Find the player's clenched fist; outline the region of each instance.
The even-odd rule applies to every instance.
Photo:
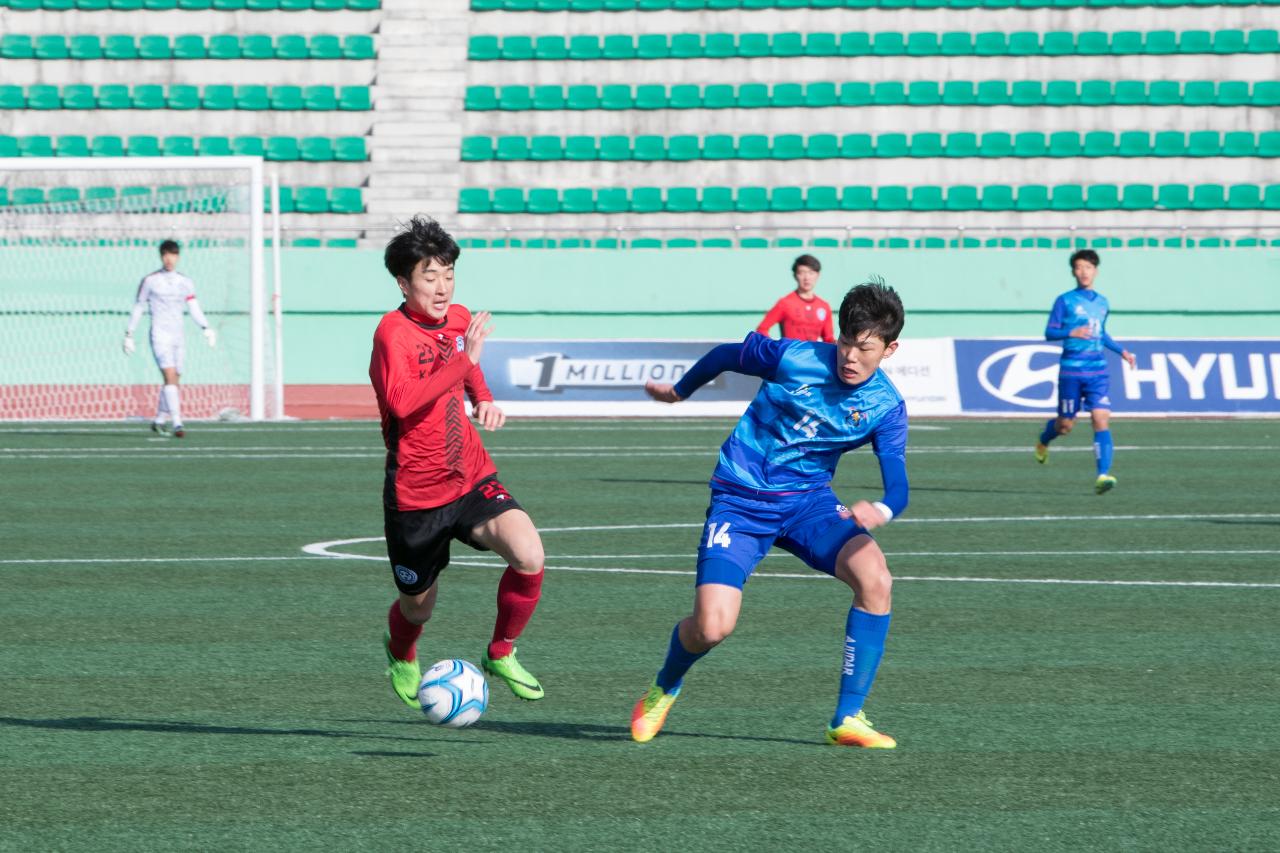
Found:
[[[215,348],[217,344],[217,332],[211,327],[205,327],[203,330],[203,335],[211,348]]]
[[[646,382],[645,387],[646,393],[653,399],[660,402],[671,403],[680,402],[682,399],[676,392],[673,384],[658,383],[651,380]]]
[[[491,401],[484,401],[475,406],[474,417],[486,431],[493,431],[501,428],[505,423],[505,412]]]
[[[132,335],[126,334],[123,340],[122,349],[125,355],[132,355],[135,351],[136,346]]]
[[[465,334],[465,351],[469,359],[475,364],[479,364],[485,340],[492,330],[492,326],[487,325],[491,317],[491,312],[481,311],[473,316]]]

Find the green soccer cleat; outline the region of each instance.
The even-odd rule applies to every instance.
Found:
[[[168,436],[170,431],[166,422],[152,422],[150,428],[152,432],[162,436]]]
[[[844,717],[839,727],[827,727],[825,738],[830,745],[848,746],[875,749],[895,749],[897,744],[895,739],[888,735],[876,731],[863,712],[859,711],[858,715]]]
[[[390,638],[389,633],[384,635],[384,646],[389,665],[386,672],[390,679],[395,694],[409,707],[421,710],[421,705],[417,696],[422,677],[418,661],[405,661],[395,658],[390,651]]]
[[[680,688],[670,693],[665,692],[655,681],[644,696],[637,702],[632,711],[630,727],[633,740],[639,743],[644,743],[653,739],[660,731],[670,710],[679,694]]]
[[[538,680],[518,662],[514,647],[511,653],[496,660],[490,659],[486,650],[482,657],[482,669],[491,675],[503,679],[517,697],[525,700],[534,701],[544,697],[544,690]]]
[[[1034,456],[1036,461],[1042,465],[1047,463],[1049,452],[1049,447],[1042,443],[1037,443],[1034,450]]]
[[[1118,482],[1114,476],[1108,474],[1098,475],[1094,486],[1096,494],[1101,495],[1113,489]]]

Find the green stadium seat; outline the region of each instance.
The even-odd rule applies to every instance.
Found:
[[[1235,29],[1219,30],[1213,33],[1212,42],[1212,51],[1216,54],[1232,54],[1248,52],[1246,33],[1242,30]]]
[[[572,188],[563,190],[561,196],[560,213],[581,214],[594,212],[594,195],[592,190],[588,188]]]
[[[599,159],[607,161],[626,161],[632,159],[631,137],[623,135],[611,135],[600,138]]]
[[[527,137],[521,136],[504,136],[497,139],[495,154],[495,159],[505,161],[520,161],[529,159],[529,149]]]
[[[830,211],[839,209],[839,195],[837,189],[833,186],[815,186],[807,189],[804,202],[804,209],[811,211]]]
[[[271,108],[272,100],[267,86],[254,84],[235,86],[234,109],[250,111],[263,111]],[[298,87],[290,87],[296,91]]]
[[[1042,211],[1050,209],[1049,190],[1045,185],[1028,184],[1018,187],[1016,195],[1015,209],[1021,211]]]
[[[1113,53],[1108,33],[1099,31],[1081,31],[1076,36],[1075,53],[1082,55],[1105,55]]]
[[[749,134],[739,137],[737,151],[737,158],[745,160],[761,160],[770,158],[770,141],[768,136],[761,134]]]
[[[1251,53],[1269,53],[1280,52],[1280,34],[1274,29],[1257,29],[1248,31],[1247,40],[1247,51]]]
[[[169,136],[164,138],[162,145],[163,156],[194,156],[197,154],[195,138],[187,136]]]
[[[495,88],[491,86],[467,86],[464,95],[464,110],[472,110],[485,111],[498,109],[498,100]]]
[[[707,85],[698,98],[697,105],[710,109],[723,109],[732,108],[738,105],[738,100],[732,85],[717,85]],[[671,90],[671,107],[676,108],[682,108],[677,106],[677,90],[697,89],[697,86],[673,86]],[[755,88],[763,92],[767,87],[762,85]],[[767,93],[763,103],[758,106],[767,106]]]
[[[907,35],[906,48],[906,54],[912,56],[935,56],[940,54],[941,48],[937,34],[932,32],[913,32]]]
[[[1280,131],[1264,131],[1257,136],[1257,156],[1262,157],[1280,157]]]
[[[875,83],[873,87],[873,103],[877,105],[903,105],[907,103],[905,83],[894,81],[881,81]]]
[[[774,138],[771,153],[771,157],[776,160],[790,160],[801,159],[805,157],[805,145],[804,138],[797,134],[781,134]]]
[[[670,137],[667,143],[667,159],[679,162],[697,160],[701,157],[699,138],[693,135],[678,135]]]
[[[567,137],[565,144],[565,159],[576,161],[588,161],[597,159],[598,155],[595,137],[578,135]]]
[[[942,249],[947,247],[946,239],[938,237],[925,237],[915,240],[915,248],[930,249]]]
[[[1009,83],[1002,80],[987,80],[978,82],[976,93],[976,104],[985,106],[1002,105],[1011,103]],[[1039,104],[1039,97],[1033,103]]]
[[[866,56],[872,54],[872,43],[870,34],[863,32],[846,32],[841,34],[839,42],[839,55],[845,57]]]
[[[241,36],[241,55],[243,59],[262,60],[275,59],[275,49],[270,35],[256,34]]]
[[[816,237],[811,241],[810,245],[817,248],[839,248],[841,245],[841,241],[834,238],[830,238]]]
[[[103,45],[103,54],[106,59],[117,60],[133,60],[138,58],[137,46],[133,37],[129,35],[109,35],[104,38]]]
[[[501,40],[501,58],[505,60],[520,61],[533,60],[535,55],[532,37],[519,35],[510,35]]]
[[[1262,208],[1268,210],[1280,210],[1280,184],[1271,184],[1265,187],[1263,197]],[[1272,245],[1277,245],[1274,239]]]
[[[782,83],[774,85],[769,102],[770,106],[780,108],[800,107],[806,105],[803,85],[796,83]]]
[[[370,87],[365,85],[357,85],[353,86],[342,86],[339,90],[338,94],[337,109],[344,111],[368,111],[373,109]],[[319,87],[308,87],[308,91]],[[309,105],[307,109],[313,109]]]
[[[887,133],[878,135],[875,140],[875,156],[879,158],[902,158],[910,155],[910,147],[907,135],[902,133]]]
[[[41,188],[21,187],[10,190],[10,203],[15,206],[36,205],[41,205],[46,203],[45,191]]]
[[[1184,184],[1163,184],[1158,187],[1156,203],[1157,207],[1168,210],[1181,210],[1191,208],[1190,187]]]
[[[343,58],[351,60],[367,60],[376,58],[375,42],[373,36],[365,34],[352,34],[342,37],[342,54]],[[315,41],[320,36],[312,36],[312,55],[315,56]]]
[[[808,159],[829,159],[841,157],[839,138],[833,134],[816,134],[809,137],[805,145],[804,156]]]
[[[61,108],[61,101],[58,86],[43,84],[34,84],[27,87],[26,98],[26,105],[29,110],[56,110]]]
[[[353,136],[337,137],[334,141],[334,159],[341,162],[362,162],[368,159],[365,137]]]
[[[489,190],[481,188],[467,188],[460,191],[459,195],[458,212],[463,213],[489,213],[492,209]]]
[[[1130,30],[1112,32],[1109,48],[1109,52],[1113,55],[1125,55],[1140,54],[1144,52],[1144,40],[1142,32]]]
[[[769,193],[768,200],[768,210],[776,212],[792,212],[804,210],[804,200],[803,191],[800,187],[789,186],[773,188]]]
[[[1050,206],[1052,210],[1061,211],[1073,211],[1085,208],[1084,189],[1081,185],[1073,184],[1055,185],[1052,189]]]
[[[1155,208],[1155,201],[1154,188],[1148,184],[1128,184],[1123,186],[1121,208],[1127,210],[1148,210]]]
[[[667,107],[668,101],[665,86],[658,84],[643,84],[636,87],[634,109],[649,110],[663,109]]]
[[[1228,188],[1226,204],[1227,209],[1246,210],[1259,209],[1262,205],[1261,190],[1259,186],[1251,184],[1244,185],[1233,185]]]
[[[358,214],[364,212],[364,205],[361,188],[355,187],[337,187],[330,190],[329,195],[329,212],[337,214]]]
[[[1117,144],[1115,134],[1109,131],[1092,131],[1086,133],[1084,137],[1082,155],[1088,157],[1108,157],[1117,155]]]
[[[95,60],[103,58],[102,44],[97,35],[74,35],[69,38],[69,58],[77,60]],[[0,54],[4,50],[0,48]]]
[[[1039,33],[1024,31],[1011,32],[1008,37],[1007,52],[1009,56],[1031,56],[1040,55],[1043,51],[1040,40]]]
[[[697,189],[690,187],[675,187],[669,189],[666,194],[665,208],[668,212],[683,213],[697,212],[700,208]]]
[[[913,81],[908,84],[907,104],[914,106],[929,106],[941,104],[942,100],[938,81]]]
[[[1193,157],[1214,157],[1221,155],[1222,147],[1220,136],[1217,131],[1194,131],[1187,135],[1186,155]]]
[[[1168,55],[1178,52],[1178,34],[1170,30],[1156,30],[1147,32],[1144,42],[1144,53],[1154,55]]]
[[[564,159],[564,152],[561,140],[558,136],[539,135],[531,138],[529,150],[529,159],[536,161],[558,161]]]
[[[471,37],[468,42],[468,59],[472,61],[491,61],[498,60],[501,56],[501,50],[499,37],[491,35],[477,35]]]
[[[877,155],[878,139],[874,143],[871,135],[862,133],[848,134],[841,137],[841,157],[848,159],[857,159],[873,157]]]
[[[492,203],[494,213],[523,213],[526,209],[526,204],[524,190],[520,188],[501,187],[493,190]]]
[[[1014,81],[1010,87],[1010,103],[1016,106],[1038,106],[1045,103],[1045,94],[1044,85],[1039,81]]]
[[[151,157],[162,156],[162,149],[160,141],[157,137],[149,135],[132,135],[127,138],[127,157]]]
[[[116,157],[125,155],[124,140],[120,137],[111,135],[95,136],[90,145],[90,156],[101,157]],[[6,156],[1,152],[0,156]]]
[[[1012,135],[1006,132],[988,132],[980,136],[979,155],[988,158],[995,158],[1015,156],[1015,148]]]
[[[975,37],[966,31],[949,31],[941,34],[940,43],[940,53],[944,56],[963,56],[975,54]],[[1003,33],[998,33],[1002,47],[1004,43]]]
[[[171,110],[196,110],[200,108],[201,99],[199,90],[197,86],[185,84],[174,84],[169,86],[165,98],[165,105]]]
[[[586,61],[599,60],[602,55],[599,39],[593,35],[576,35],[569,38],[568,57],[573,60]]]
[[[988,185],[983,188],[981,196],[981,209],[987,211],[1011,211],[1016,209],[1016,205],[1013,188],[1006,185]]]
[[[636,43],[636,57],[640,59],[653,60],[671,57],[671,46],[667,36],[663,34],[642,34],[637,36]]]
[[[847,211],[867,211],[875,209],[874,189],[869,186],[846,186],[841,189],[840,202],[840,209]],[[905,188],[901,188],[905,192]]]
[[[801,56],[805,54],[805,43],[804,36],[798,32],[775,33],[769,43],[769,52],[771,56],[786,58]]]
[[[804,55],[809,56],[827,57],[839,55],[839,44],[837,36],[833,33],[821,32],[815,32],[806,35],[804,45]]]
[[[1221,151],[1222,156],[1235,157],[1250,157],[1256,155],[1256,141],[1254,135],[1247,131],[1230,131],[1223,135]]]
[[[703,149],[702,158],[708,160],[729,160],[738,158],[735,137],[725,134],[714,134],[706,137],[703,142]]]
[[[241,45],[239,37],[233,34],[218,34],[209,36],[207,43],[208,58],[220,60],[233,60],[241,58]]]
[[[105,202],[113,200],[118,196],[114,187],[90,187],[85,190],[84,198],[88,202],[100,201]]]
[[[30,135],[19,138],[19,145],[22,157],[56,157],[56,151],[52,137],[45,135]]]
[[[34,52],[35,58],[43,60],[62,60],[70,58],[66,38],[59,34],[44,34],[36,37],[34,44]]]
[[[977,187],[966,185],[954,185],[947,188],[945,209],[955,211],[971,211],[981,209],[981,203]]]
[[[556,189],[544,188],[529,189],[526,207],[527,213],[538,214],[554,214],[560,211],[559,193]]]
[[[495,155],[494,146],[492,138],[487,136],[469,136],[463,138],[461,148],[461,161],[483,161],[492,160]]]
[[[635,249],[658,249],[663,247],[663,241],[656,238],[636,238],[631,241],[630,248]],[[696,247],[696,241],[688,238],[678,238],[675,240],[669,241],[668,245],[674,248],[678,248],[683,247],[687,248]]]
[[[910,139],[910,145],[909,156],[919,158],[930,158],[944,156],[944,149],[942,135],[938,133],[926,132],[913,134]]]
[[[635,137],[632,158],[637,161],[659,161],[667,159],[666,142],[664,137],[657,135],[642,135]]]
[[[1254,83],[1250,101],[1251,106],[1280,106],[1280,81],[1265,80]]]
[[[92,86],[85,84],[70,84],[62,88],[62,108],[70,110],[89,109],[95,109],[98,105],[98,100]]]
[[[731,187],[710,186],[704,188],[701,193],[699,205],[699,211],[710,213],[726,213],[734,210],[733,193]]]
[[[906,41],[903,33],[899,32],[886,31],[875,33],[872,39],[872,54],[879,56],[899,56],[906,54]]]
[[[1193,186],[1191,204],[1192,209],[1201,210],[1219,210],[1227,207],[1225,188],[1219,184],[1200,184]]]
[[[1055,157],[1077,157],[1082,155],[1083,149],[1079,134],[1073,131],[1060,131],[1050,134],[1048,146],[1048,156]]]
[[[537,110],[557,110],[566,108],[564,90],[558,85],[546,85],[534,87],[531,103],[528,99],[528,90],[524,87],[503,87],[503,97],[495,103],[495,108],[503,104],[502,109],[522,110],[531,108]],[[593,95],[595,90],[591,87],[587,87]]]
[[[262,137],[254,136],[240,136],[233,138],[231,142],[234,154],[242,156],[254,156],[265,157],[265,141]]]
[[[749,109],[766,108],[773,105],[769,95],[768,85],[759,83],[745,83],[739,87],[736,97],[736,106]],[[711,90],[721,88],[716,86],[707,86],[705,95],[707,108],[711,108],[712,98]]]
[[[1041,54],[1048,56],[1064,56],[1076,53],[1075,33],[1067,31],[1050,31],[1045,33],[1041,45]]]
[[[197,149],[200,156],[229,156],[233,154],[230,138],[223,136],[206,136],[200,138]]]
[[[1145,81],[1123,80],[1115,82],[1112,92],[1113,103],[1117,105],[1145,105],[1147,101],[1147,85]]]
[[[296,161],[301,158],[301,154],[297,139],[291,136],[273,136],[266,140],[266,152],[265,159],[272,161],[280,161],[287,162]]]
[[[533,108],[528,87],[520,85],[501,86],[497,109],[516,111],[528,110]]]
[[[600,108],[600,96],[596,87],[589,85],[574,85],[568,87],[568,93],[564,105],[571,110],[594,110]]]
[[[1114,98],[1111,80],[1086,80],[1081,83],[1079,94],[1079,103],[1084,106],[1100,106],[1113,104]]]
[[[954,106],[972,105],[977,102],[973,83],[969,81],[944,81],[942,89],[941,98],[943,105]]]
[[[201,105],[204,110],[230,110],[236,108],[237,100],[232,86],[219,84],[205,86],[202,92]]]
[[[1182,84],[1175,80],[1154,80],[1149,83],[1148,87],[1146,103],[1153,106],[1159,106],[1178,105],[1182,103]]]
[[[630,60],[637,58],[637,51],[635,43],[630,35],[616,35],[604,35],[602,51],[603,58],[609,60]]]
[[[1154,156],[1167,157],[1180,157],[1186,155],[1186,142],[1184,134],[1180,131],[1162,131],[1155,134],[1152,152]]]
[[[1044,103],[1048,106],[1072,106],[1081,103],[1076,81],[1053,80],[1048,82],[1045,86]]]
[[[770,52],[770,36],[765,33],[742,33],[738,38],[736,56],[746,58],[758,58],[768,56]],[[709,47],[708,56],[713,56]],[[708,42],[710,46],[711,39],[709,36]]]
[[[661,212],[664,208],[663,194],[661,189],[657,187],[636,187],[631,192],[629,202],[629,209],[635,213],[654,213]]]
[[[804,106],[811,108],[824,108],[836,106],[838,102],[838,92],[836,86],[833,82],[816,82],[807,84],[804,88]]]
[[[131,95],[131,104],[133,109],[140,110],[152,110],[165,109],[167,102],[163,86],[152,84],[133,85]]]
[[[176,36],[173,41],[173,57],[177,59],[190,60],[207,58],[207,51],[203,36],[188,34]]]
[[[35,49],[34,42],[31,36],[23,34],[13,34],[7,33],[0,36],[0,57],[7,59],[30,59],[35,57]]]
[[[901,211],[910,209],[910,197],[908,188],[904,186],[892,185],[886,185],[876,188],[875,199],[875,209],[885,211]]]
[[[671,36],[670,47],[670,57],[677,59],[690,59],[703,57],[704,49],[701,35],[693,33],[679,33]]]
[[[1215,100],[1216,106],[1244,106],[1250,103],[1249,83],[1242,81],[1223,81],[1218,84],[1217,94]]]
[[[1180,33],[1178,40],[1178,52],[1184,54],[1203,54],[1213,52],[1213,36],[1208,30],[1188,30]]]
[[[1181,102],[1183,106],[1209,106],[1215,104],[1217,96],[1217,84],[1213,81],[1203,80],[1187,81],[1183,86]]]
[[[732,58],[738,55],[737,39],[733,33],[707,33],[703,41],[701,55],[707,58]]]
[[[804,245],[804,241],[798,238],[780,237],[775,240],[773,245],[778,248],[802,248]]]
[[[769,210],[769,202],[768,191],[765,187],[753,186],[738,187],[735,200],[734,209],[739,212],[762,212]]]
[[[60,204],[75,203],[80,201],[81,196],[79,188],[75,187],[69,187],[63,186],[50,189],[47,196],[47,203],[52,204]]]
[[[21,156],[21,149],[18,137],[7,135],[0,135],[0,158],[8,158]]]
[[[977,134],[967,132],[954,132],[946,135],[943,151],[943,156],[954,158],[961,157],[977,157],[980,153]]]
[[[1019,157],[1042,157],[1048,155],[1048,147],[1044,134],[1039,132],[1020,132],[1015,136],[1013,155]]]
[[[872,88],[870,83],[865,81],[850,81],[840,85],[839,105],[844,106],[863,106],[873,104]]]

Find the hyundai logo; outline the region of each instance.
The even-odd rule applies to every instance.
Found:
[[[980,363],[977,373],[979,383],[991,395],[1005,402],[1030,408],[1052,408],[1056,403],[1056,386],[1059,368],[1058,361],[1061,351],[1059,347],[1042,344],[1023,344],[1004,348],[991,354]],[[1033,367],[1033,361],[1041,354],[1051,355],[1053,359],[1042,367]],[[1026,393],[1039,388],[1034,397]]]

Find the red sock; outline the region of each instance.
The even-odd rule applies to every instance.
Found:
[[[539,601],[544,571],[531,575],[519,573],[509,566],[500,580],[497,597],[498,612],[492,640],[487,649],[491,661],[512,654],[514,640],[518,638],[530,619]]]
[[[398,600],[393,602],[388,613],[388,621],[390,637],[389,649],[394,658],[404,661],[414,661],[416,657],[416,642],[422,631],[422,626],[411,623],[404,617]]]

